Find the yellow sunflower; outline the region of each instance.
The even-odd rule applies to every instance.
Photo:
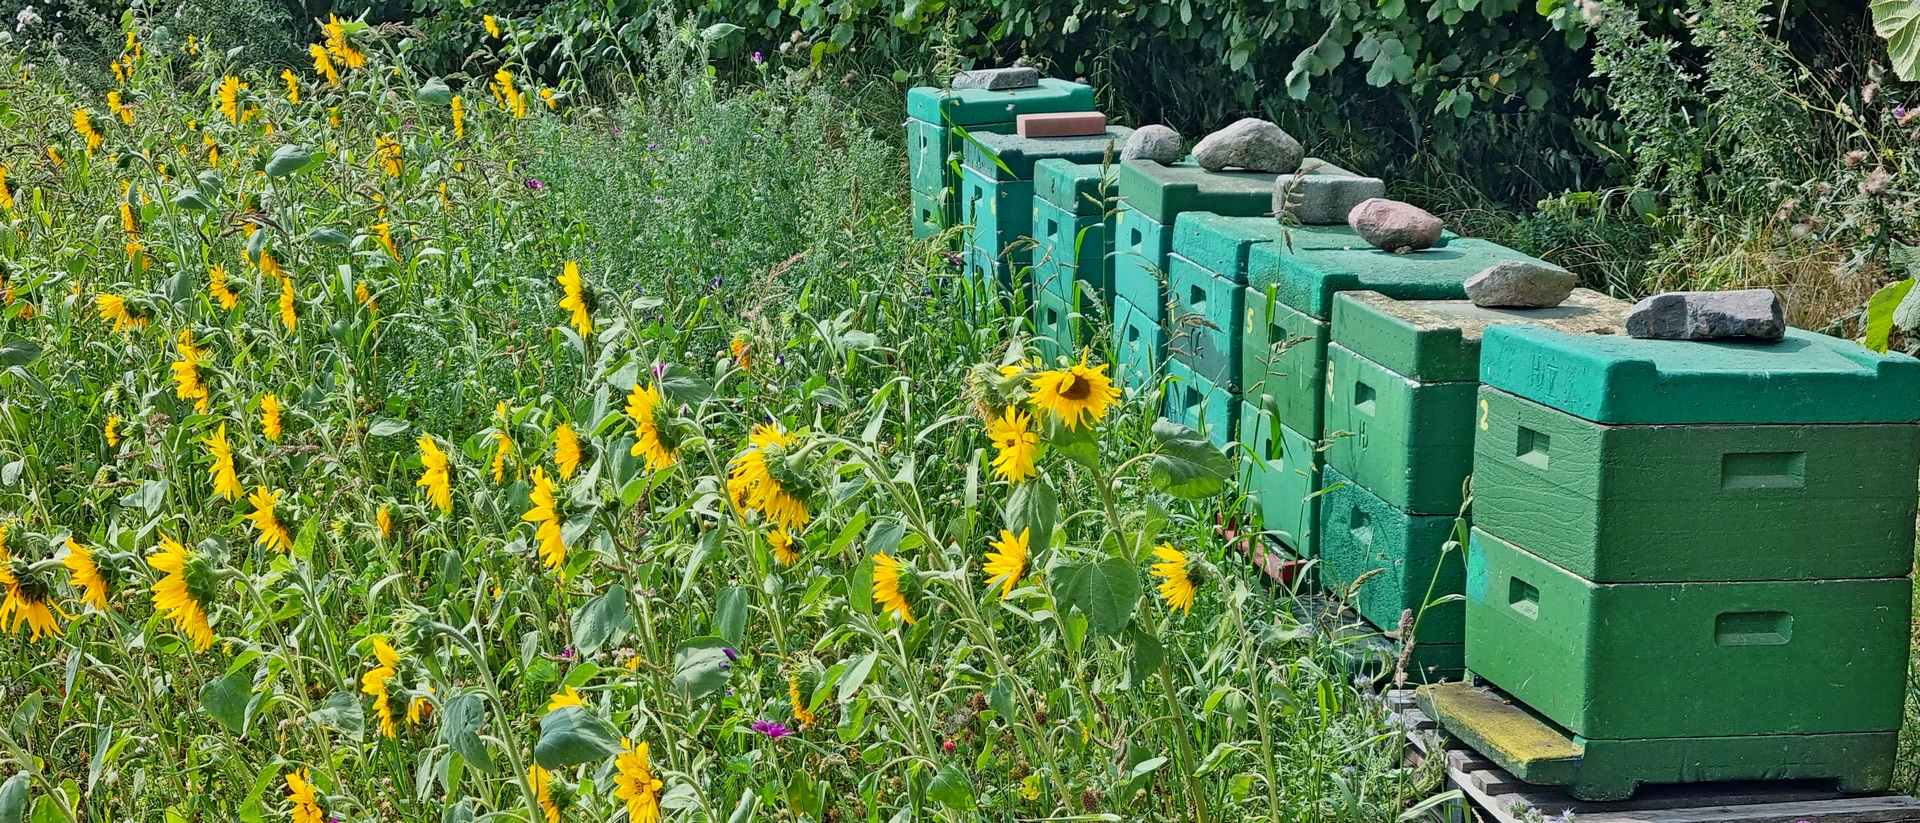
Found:
[[[84,141],[86,152],[90,157],[103,141],[103,136],[92,124],[89,112],[83,108],[78,108],[73,111],[72,120],[75,131]]]
[[[389,508],[384,505],[377,510],[376,517],[376,528],[381,540],[392,540],[394,529],[394,521]]]
[[[529,766],[528,783],[541,809],[546,823],[557,823],[560,819],[560,809],[552,797],[550,772],[536,764]]]
[[[104,428],[104,438],[109,446],[117,448],[121,441],[121,437],[119,433],[119,427],[122,419],[117,415],[109,415]]]
[[[104,320],[112,322],[114,332],[120,332],[124,330],[144,328],[149,322],[149,318],[135,315],[131,312],[125,299],[121,296],[105,293],[101,293],[96,296],[96,305],[99,316]]]
[[[279,281],[281,289],[278,303],[280,316],[283,324],[289,332],[297,330],[298,317],[296,307],[296,288],[290,277],[280,276]],[[264,255],[262,260],[272,260]]]
[[[404,149],[395,139],[385,136],[376,136],[376,159],[378,163],[378,168],[387,176],[396,178],[402,175],[404,159]],[[395,254],[396,260],[399,255]]]
[[[910,607],[902,590],[903,577],[911,574],[911,569],[903,570],[899,560],[889,555],[876,554],[871,557],[874,564],[872,580],[873,600],[882,606],[882,611],[891,612],[907,624],[916,624],[917,620],[911,615]]]
[[[785,529],[775,528],[767,533],[766,538],[768,545],[777,561],[782,565],[793,565],[799,558],[799,553],[795,548],[797,541]]]
[[[1040,449],[1038,433],[1033,430],[1031,416],[1015,407],[1008,406],[1000,417],[988,423],[987,432],[997,452],[991,464],[997,477],[1017,484],[1038,474],[1036,464]]]
[[[380,242],[383,248],[397,261],[402,259],[391,231],[390,223],[383,222],[374,224],[369,228],[373,237]]]
[[[197,413],[206,414],[210,401],[210,390],[200,378],[199,366],[207,351],[195,346],[190,330],[182,330],[174,346],[179,359],[170,364],[174,382],[176,397],[182,400],[192,400]]]
[[[63,634],[58,619],[70,617],[53,604],[51,586],[45,581],[29,573],[24,562],[16,563],[6,546],[6,528],[0,525],[0,596],[0,624],[10,633],[17,631],[22,622],[27,625],[31,633],[31,641],[38,642],[43,635],[55,639]]]
[[[490,15],[483,15],[483,25],[488,34],[493,38],[497,39],[501,38],[502,33],[495,17]]]
[[[249,85],[233,75],[225,75],[217,90],[220,111],[235,125],[241,124],[247,115],[242,110],[241,94]]]
[[[1120,393],[1106,373],[1108,365],[1088,366],[1083,352],[1080,362],[1067,368],[1036,373],[1030,377],[1031,399],[1036,407],[1052,413],[1071,429],[1077,429],[1084,423],[1096,423],[1104,419],[1112,405],[1118,401]]]
[[[423,435],[416,441],[420,451],[423,473],[415,485],[426,489],[430,504],[444,514],[450,514],[452,509],[451,486],[448,457],[430,436]]]
[[[104,612],[109,610],[108,598],[110,586],[95,560],[90,549],[69,537],[66,541],[67,554],[62,563],[68,570],[71,584],[82,589],[82,602]]]
[[[320,805],[316,789],[310,781],[310,772],[306,769],[288,771],[285,776],[287,791],[287,798],[291,805],[291,812],[293,823],[325,823],[326,817]]]
[[[108,92],[106,99],[110,110],[117,114],[125,124],[131,126],[134,122],[134,111],[131,105],[126,103],[123,96],[118,90]]]
[[[755,427],[750,434],[750,445],[729,462],[728,492],[739,507],[758,512],[781,528],[791,532],[803,529],[812,520],[803,497],[796,494],[797,489],[788,487],[782,478],[787,472],[785,461],[787,451],[798,443],[799,438],[771,424],[763,424]]]
[[[582,458],[582,450],[578,436],[569,423],[562,423],[554,431],[555,458],[562,480],[570,480],[577,471]]]
[[[812,725],[817,719],[816,714],[808,708],[806,703],[802,701],[798,675],[789,675],[789,695],[794,719],[803,727]]]
[[[355,298],[358,303],[366,307],[370,311],[375,312],[379,311],[379,304],[365,282],[357,282],[354,288]]]
[[[255,542],[273,551],[284,552],[292,547],[292,536],[286,527],[277,520],[275,507],[283,492],[270,489],[261,484],[247,498],[254,510],[244,517],[252,523],[258,534]]]
[[[1004,528],[1000,532],[1000,537],[989,545],[996,550],[987,554],[983,566],[990,586],[996,582],[1000,582],[1002,598],[1008,597],[1024,573],[1029,551],[1030,528],[1024,528],[1017,537]]]
[[[561,692],[553,694],[545,711],[549,713],[568,706],[585,708],[584,700],[573,686],[565,686]]]
[[[297,76],[289,69],[283,69],[280,75],[287,89],[286,97],[290,104],[300,104],[300,94]]]
[[[624,801],[630,823],[658,823],[660,816],[659,798],[663,783],[653,773],[650,766],[648,743],[633,744],[631,740],[622,739],[623,752],[616,759],[617,773],[614,777],[615,797]]]
[[[384,638],[374,637],[372,643],[377,665],[362,675],[362,693],[372,697],[379,722],[379,727],[382,735],[390,738],[397,737],[400,713],[396,712],[392,705],[393,698],[389,686],[398,674],[398,668],[401,661],[398,652]]]
[[[642,457],[649,471],[657,471],[674,466],[677,462],[677,454],[661,431],[662,397],[657,384],[649,383],[644,385],[636,383],[627,400],[625,411],[636,427],[636,440],[630,452],[633,456]]]
[[[159,551],[147,557],[147,565],[163,573],[163,577],[152,585],[152,602],[155,609],[174,622],[175,626],[188,637],[197,651],[205,651],[212,645],[213,633],[201,596],[210,595],[210,591],[195,592],[196,587],[209,586],[203,561],[193,552],[164,534],[159,541]]]
[[[326,37],[325,48],[341,65],[349,69],[356,69],[366,66],[366,55],[357,49],[346,30],[346,24],[335,15],[330,14],[328,23],[322,27]]]
[[[331,85],[338,85],[340,77],[338,70],[333,64],[329,54],[324,47],[318,44],[310,44],[309,53],[312,59],[314,71]]]
[[[239,302],[238,295],[229,289],[227,282],[228,275],[223,266],[215,265],[209,268],[209,294],[225,310],[232,310]]]
[[[563,272],[557,280],[563,289],[563,295],[558,307],[571,312],[571,323],[583,338],[592,335],[593,325],[591,315],[590,296],[575,261],[569,260],[564,264]]]
[[[237,500],[245,493],[244,487],[238,478],[232,451],[227,438],[225,422],[221,422],[215,433],[202,441],[207,447],[209,455],[213,458],[213,464],[209,469],[216,496],[232,501]]]
[[[260,405],[260,423],[264,436],[271,442],[277,443],[280,439],[283,430],[282,411],[281,405],[274,393],[269,392],[263,395]]]
[[[450,100],[450,110],[455,140],[464,138],[464,124],[466,116],[466,108],[463,99],[456,95]]]
[[[496,72],[492,82],[488,85],[503,109],[509,112],[516,118],[525,118],[528,110],[525,94],[519,90],[510,71],[502,66]]]
[[[1196,595],[1196,586],[1187,571],[1188,561],[1187,556],[1166,542],[1154,549],[1154,556],[1163,561],[1152,565],[1151,570],[1154,575],[1163,578],[1157,590],[1170,607],[1189,613]]]
[[[536,465],[532,472],[533,487],[530,493],[531,507],[523,516],[523,521],[537,524],[536,533],[539,553],[547,569],[558,569],[565,564],[568,549],[562,536],[561,518],[558,511],[557,486],[545,473],[543,468]]]

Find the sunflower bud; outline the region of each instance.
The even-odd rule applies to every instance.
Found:
[[[1203,588],[1221,578],[1220,572],[1205,556],[1201,551],[1186,552],[1185,559],[1186,574],[1196,588]]]

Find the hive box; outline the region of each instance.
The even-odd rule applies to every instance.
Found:
[[[1252,402],[1242,401],[1239,407],[1239,432],[1248,452],[1239,459],[1241,484],[1248,497],[1250,509],[1260,515],[1264,529],[1303,559],[1316,557],[1322,482],[1322,463],[1313,439],[1285,425],[1269,410]]]
[[[1050,159],[1035,164],[1034,216],[1031,224],[1036,245],[1032,255],[1032,280],[1037,294],[1044,291],[1078,312],[1083,306],[1082,299],[1107,307],[1112,296],[1109,269],[1111,227],[1106,206],[1112,190],[1111,167]]]
[[[1032,305],[1032,317],[1035,328],[1035,342],[1043,358],[1050,364],[1065,356],[1071,356],[1089,342],[1088,326],[1081,312],[1052,293],[1043,291],[1037,294]]]
[[[1223,390],[1178,361],[1169,361],[1166,367],[1167,381],[1164,416],[1173,422],[1180,423],[1204,434],[1217,448],[1226,449],[1236,438],[1238,396]]]
[[[1323,431],[1325,358],[1330,335],[1328,323],[1306,315],[1280,302],[1271,290],[1247,289],[1243,291],[1244,318],[1240,365],[1242,393],[1250,402],[1264,403],[1282,424],[1300,431]]]
[[[1890,577],[1907,574],[1912,562],[1916,503],[1913,484],[1885,482],[1920,472],[1920,431],[1912,421],[1920,395],[1913,386],[1920,363],[1900,355],[1875,355],[1853,343],[1797,330],[1778,343],[1730,344],[1569,335],[1537,327],[1496,326],[1484,335],[1475,460],[1475,523],[1557,565],[1597,583]],[[1515,395],[1520,390],[1563,406],[1559,410]],[[1603,419],[1578,417],[1568,407]]]
[[[1165,295],[1163,285],[1168,269],[1167,256],[1172,249],[1174,221],[1181,212],[1201,211],[1225,215],[1254,216],[1268,214],[1275,174],[1240,171],[1209,172],[1191,161],[1165,165],[1154,161],[1137,159],[1120,162],[1118,176],[1121,205],[1116,225],[1114,276],[1117,294],[1152,312],[1155,323],[1164,323]]]
[[[1462,548],[1450,544],[1461,521],[1456,516],[1412,515],[1386,502],[1330,466],[1322,470],[1326,491],[1321,502],[1317,544],[1322,563],[1322,576],[1331,590],[1381,631],[1397,631],[1404,613],[1411,612],[1417,620],[1414,636],[1422,644],[1456,644],[1464,641],[1463,604],[1456,600],[1437,602],[1449,595],[1462,595],[1465,572]]]
[[[953,134],[955,126],[968,133],[1013,133],[1018,115],[1029,113],[1087,111],[1095,106],[1091,86],[1044,77],[1036,87],[999,91],[979,89],[954,90],[925,87],[910,88],[907,95],[908,117],[905,126],[912,192],[915,200],[914,234],[918,237],[930,236],[951,227],[959,217],[960,183],[955,154],[961,138]]]
[[[1123,386],[1151,386],[1157,381],[1165,358],[1165,341],[1162,326],[1150,319],[1148,313],[1122,297],[1114,301],[1113,312],[1112,341],[1115,365],[1111,375],[1116,383]]]
[[[1559,307],[1539,309],[1480,308],[1467,301],[1400,301],[1376,292],[1343,292],[1334,301],[1331,345],[1328,356],[1325,421],[1329,464],[1396,507],[1417,514],[1456,514],[1462,509],[1464,480],[1472,471],[1480,337],[1487,326],[1509,323],[1530,323],[1581,334],[1623,334],[1628,304],[1581,288]]]
[[[1031,259],[1035,164],[1044,159],[1060,159],[1079,164],[1105,164],[1115,157],[1133,130],[1115,125],[1101,135],[1082,137],[1029,138],[1000,134],[973,135],[963,149],[961,219],[969,226],[963,240],[970,277],[992,277],[1004,285],[1011,284],[1013,275],[1029,266]]]
[[[1578,738],[1593,740],[1884,733],[1900,728],[1912,604],[1909,578],[1646,584],[1604,584],[1587,580],[1474,526],[1466,560],[1467,667]],[[1773,764],[1754,763],[1757,778]]]

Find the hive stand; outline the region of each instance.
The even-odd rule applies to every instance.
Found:
[[[916,237],[930,237],[954,225],[958,216],[959,186],[957,147],[965,138],[955,135],[956,126],[964,134],[1013,133],[1019,114],[1085,111],[1094,109],[1093,89],[1085,84],[1043,77],[1037,87],[1002,91],[916,87],[907,92],[908,117],[905,127],[910,173],[913,230]]]

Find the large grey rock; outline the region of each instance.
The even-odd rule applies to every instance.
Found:
[[[1164,125],[1149,125],[1137,129],[1127,142],[1120,155],[1122,161],[1133,159],[1151,160],[1164,165],[1171,165],[1182,160],[1182,137],[1178,132]]]
[[[1567,299],[1577,284],[1577,277],[1566,269],[1522,260],[1505,260],[1488,267],[1464,281],[1465,294],[1476,306],[1494,308],[1548,308],[1558,306]]]
[[[1194,161],[1209,171],[1220,171],[1231,167],[1278,174],[1296,172],[1304,157],[1304,150],[1300,143],[1273,123],[1255,118],[1246,118],[1205,137],[1193,149]]]
[[[1709,340],[1736,337],[1776,340],[1784,337],[1786,326],[1781,305],[1775,292],[1769,288],[1714,292],[1670,292],[1655,295],[1642,300],[1634,306],[1626,321],[1627,332],[1634,338],[1680,340]]]
[[[1396,253],[1402,253],[1430,248],[1439,240],[1444,227],[1443,220],[1425,210],[1407,203],[1376,196],[1363,201],[1354,206],[1347,216],[1347,224],[1368,243],[1378,248]]]
[[[963,72],[955,76],[952,85],[953,89],[977,89],[995,91],[1002,91],[1038,87],[1040,76],[1036,69],[1029,67],[1011,67],[1009,68],[981,69]]]
[[[1274,183],[1273,214],[1285,216],[1300,225],[1337,225],[1345,222],[1353,207],[1367,199],[1385,196],[1384,182],[1378,178],[1361,176],[1320,159],[1308,156],[1295,173],[1278,175]]]

